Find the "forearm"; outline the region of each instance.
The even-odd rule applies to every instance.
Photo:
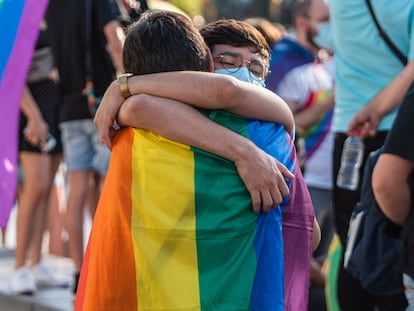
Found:
[[[254,147],[253,143],[246,138],[210,120],[194,108],[190,106],[170,99],[153,97],[149,95],[138,95],[130,98],[122,105],[118,115],[118,123],[122,126],[132,126],[137,128],[148,129],[172,140],[187,144],[215,154],[234,162],[239,160],[247,150]]]
[[[267,212],[273,207],[277,207],[289,191],[285,179],[294,177],[292,173],[248,139],[212,121],[191,106],[169,99],[156,97],[144,94],[130,97],[122,106],[119,112],[118,121],[121,125],[127,125],[150,130],[170,139],[202,149],[227,159],[235,164],[238,173],[251,196],[253,209],[256,213]]]
[[[383,153],[379,158],[373,172],[372,184],[374,195],[380,207],[386,216],[392,221],[398,224],[404,224],[410,210],[412,200],[408,180],[411,173],[414,169],[414,163],[395,155]]]
[[[135,76],[127,80],[131,94],[146,94],[169,98],[192,105],[197,107],[209,109],[224,109],[239,115],[251,118],[283,124],[289,132],[293,130],[294,125],[293,116],[289,108],[283,100],[271,91],[243,82],[228,76],[202,72],[168,72],[141,76]]]
[[[402,100],[409,87],[414,81],[414,60],[409,62],[403,70],[396,76],[392,82],[379,92],[369,104],[370,105],[374,105],[378,115],[382,118],[384,116],[394,109]]]
[[[402,184],[398,185],[395,184],[393,188],[393,193],[381,193],[376,192],[375,196],[378,204],[385,215],[394,223],[402,225],[405,221],[409,213],[411,200],[410,195],[410,190],[407,183]]]
[[[115,68],[118,73],[124,73],[122,58],[122,48],[125,36],[121,27],[118,21],[114,20],[105,25],[104,29],[104,33],[108,44],[108,48],[113,64]]]
[[[26,117],[27,119],[34,120],[43,120],[43,118],[39,109],[27,86],[25,86],[23,91],[20,108],[22,112]]]
[[[23,92],[21,103],[21,110],[26,117],[27,121],[24,131],[25,138],[28,142],[34,146],[44,147],[46,135],[48,131],[48,126],[43,117],[39,108],[28,87],[25,85]]]

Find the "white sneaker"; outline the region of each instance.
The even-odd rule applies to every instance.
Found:
[[[10,288],[11,292],[15,294],[32,295],[36,292],[37,288],[36,287],[35,281],[32,275],[26,266],[23,266],[23,267],[16,269],[13,273],[11,277],[10,284]]]
[[[34,279],[36,286],[41,287],[66,287],[70,285],[70,278],[56,275],[51,271],[48,267],[41,263],[37,264],[37,265],[30,267],[30,271]]]

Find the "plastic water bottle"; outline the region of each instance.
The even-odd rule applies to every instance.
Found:
[[[362,163],[363,156],[364,152],[364,145],[361,139],[357,136],[350,136],[345,140],[341,157],[341,163],[336,183],[339,188],[351,190],[356,190],[358,186],[359,180],[359,170]]]
[[[53,135],[49,133],[47,133],[46,139],[46,143],[43,147],[42,151],[47,153],[51,151],[55,146],[57,142]]]

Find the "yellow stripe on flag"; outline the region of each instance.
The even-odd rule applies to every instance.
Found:
[[[195,232],[196,225],[194,183],[194,155],[188,146],[168,140],[149,131],[134,129],[134,140],[132,154],[132,230],[131,235],[133,239],[136,268],[138,310],[175,309],[198,310],[200,303],[197,255]],[[177,172],[171,172],[176,168]]]

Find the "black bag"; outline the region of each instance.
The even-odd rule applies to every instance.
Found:
[[[361,193],[361,201],[357,203],[352,214],[349,227],[347,245],[344,256],[344,268],[354,277],[360,280],[362,287],[374,294],[380,295],[395,294],[403,291],[402,274],[402,265],[401,258],[403,251],[403,242],[399,237],[401,228],[387,219],[380,209],[373,195],[371,184],[371,175],[376,162],[381,152],[381,148],[370,154],[365,165]]]

